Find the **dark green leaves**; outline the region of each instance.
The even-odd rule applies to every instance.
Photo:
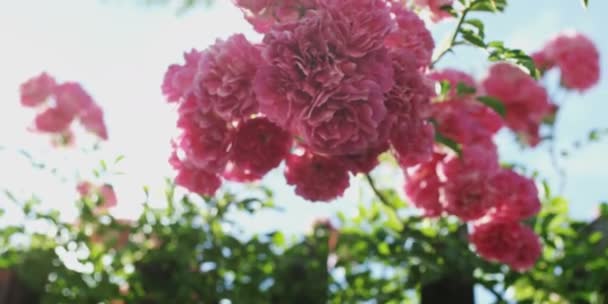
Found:
[[[460,96],[464,96],[474,94],[476,93],[476,89],[473,87],[471,87],[461,82],[460,81],[457,85],[456,90],[457,95]]]
[[[491,108],[496,112],[503,117],[504,117],[506,113],[506,109],[503,103],[499,100],[493,97],[489,96],[479,96],[481,97],[477,97],[477,100],[481,102],[487,106]]]
[[[493,62],[500,61],[511,61],[525,68],[532,77],[536,79],[540,79],[540,71],[536,67],[531,57],[521,50],[517,49],[512,49],[505,47],[503,42],[499,41],[492,41],[487,44],[487,49],[489,53],[488,59]]]
[[[506,0],[477,0],[472,3],[470,9],[472,11],[498,12],[502,12],[506,8],[507,2]]]
[[[581,0],[581,4],[582,4],[584,8],[588,8],[588,2],[590,1],[586,0]]]
[[[482,48],[486,48],[485,39],[485,27],[482,21],[478,19],[467,19],[464,20],[460,29],[459,30],[464,40],[469,43]]]

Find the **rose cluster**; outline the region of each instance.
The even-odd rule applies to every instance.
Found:
[[[572,32],[567,32],[558,35],[547,43],[543,49],[533,54],[532,56],[536,64],[542,71],[546,71],[555,67],[559,69],[561,73],[561,82],[564,87],[582,92],[589,89],[598,83],[600,77],[599,58],[599,53],[593,42],[588,38],[580,33]]]
[[[479,254],[485,258],[505,263],[517,270],[524,270],[533,266],[540,253],[541,246],[538,238],[532,230],[519,222],[533,216],[541,209],[536,186],[532,180],[508,168],[501,168],[496,147],[492,139],[494,134],[505,125],[516,131],[533,136],[537,130],[533,128],[522,128],[529,124],[537,127],[550,104],[544,89],[530,76],[515,66],[505,63],[498,63],[491,67],[487,76],[479,83],[465,73],[450,69],[430,73],[429,78],[437,82],[448,82],[450,89],[444,96],[437,96],[431,106],[431,118],[436,124],[436,132],[458,144],[460,154],[436,146],[431,160],[404,169],[406,177],[405,191],[414,205],[422,210],[426,216],[433,217],[444,215],[452,215],[472,224],[473,229],[469,238]],[[506,109],[504,119],[494,110],[477,100],[483,95],[501,99]]]
[[[71,127],[73,121],[78,120],[85,129],[102,139],[107,141],[108,136],[102,109],[78,83],[73,82],[57,83],[55,79],[46,73],[41,74],[28,80],[20,86],[20,90],[21,104],[26,107],[35,108],[37,111],[33,124],[33,129],[38,132],[47,133],[55,136],[55,140],[59,139],[61,144],[70,144],[73,140],[73,135]]]
[[[429,159],[432,154],[434,132],[429,120],[432,85],[424,75],[430,62],[434,44],[432,37],[419,17],[396,2],[383,0],[308,0],[272,1],[235,0],[255,29],[264,34],[263,42],[255,44],[238,34],[217,42],[206,50],[186,52],[184,64],[170,66],[165,76],[162,88],[169,101],[177,103],[181,134],[175,141],[171,163],[178,172],[177,183],[192,191],[211,196],[222,183],[222,179],[240,181],[256,181],[285,160],[285,179],[301,197],[314,201],[328,201],[340,196],[349,185],[349,175],[369,171],[377,165],[377,156],[390,149],[403,164],[411,165]]]
[[[176,183],[198,194],[213,195],[225,180],[246,182],[258,180],[284,161],[286,182],[295,187],[296,194],[310,201],[329,201],[341,196],[348,186],[351,174],[368,173],[378,164],[378,155],[391,152],[406,174],[405,191],[414,204],[430,217],[453,215],[473,225],[469,239],[481,256],[510,265],[513,269],[524,270],[533,266],[541,251],[540,239],[521,222],[535,215],[541,209],[537,189],[532,180],[499,164],[497,149],[492,138],[505,125],[532,147],[539,143],[541,122],[556,111],[545,89],[533,78],[518,67],[506,62],[493,65],[483,80],[477,81],[467,74],[455,70],[429,71],[434,42],[423,21],[400,2],[387,0],[233,0],[256,31],[265,35],[261,43],[251,43],[241,33],[219,41],[204,51],[192,50],[184,55],[185,63],[171,65],[165,75],[161,89],[169,101],[177,105],[181,133],[173,143],[174,151],[169,161],[177,172]],[[439,20],[444,7],[453,1],[416,1],[420,5],[426,5]],[[460,147],[457,151],[435,143],[436,138],[448,139]],[[490,98],[504,107],[504,114],[481,102]],[[450,84],[450,90],[439,96],[435,91],[436,83]]]

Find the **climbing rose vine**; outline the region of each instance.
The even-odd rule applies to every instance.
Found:
[[[250,42],[242,33],[217,41],[205,51],[192,50],[184,54],[184,63],[171,65],[165,74],[162,90],[169,102],[177,104],[179,135],[173,142],[174,151],[169,161],[177,172],[176,183],[193,192],[212,196],[225,180],[244,182],[257,181],[284,161],[286,183],[295,187],[296,194],[310,201],[330,201],[341,196],[349,186],[350,175],[369,172],[377,166],[379,154],[391,153],[402,168],[406,178],[404,189],[413,204],[429,217],[452,215],[471,225],[469,240],[483,258],[504,263],[519,271],[531,268],[542,251],[539,239],[523,221],[539,213],[540,203],[535,181],[511,169],[501,167],[493,136],[504,127],[516,133],[523,143],[533,147],[541,142],[541,126],[558,110],[543,85],[518,65],[505,61],[494,63],[482,79],[477,80],[470,75],[454,69],[433,70],[434,41],[423,20],[399,1],[381,0],[233,0],[256,31],[264,35],[260,42]],[[561,83],[564,88],[585,91],[599,80],[599,55],[592,42],[580,34],[561,34],[532,57],[541,72],[557,67],[561,72]],[[435,22],[451,17],[450,9],[453,1],[417,1],[417,10],[428,13]],[[30,89],[24,104],[36,104],[42,93]],[[37,88],[52,87],[52,80],[41,76]]]

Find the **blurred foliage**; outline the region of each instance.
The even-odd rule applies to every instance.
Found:
[[[511,291],[519,303],[606,303],[608,292],[608,224],[608,205],[602,205],[598,218],[590,223],[572,220],[568,215],[567,203],[563,198],[546,196],[542,213],[529,222],[542,237],[545,245],[544,256],[532,271],[525,273],[512,272],[507,267],[482,260],[471,251],[466,240],[466,229],[455,218],[429,219],[413,215],[405,202],[392,190],[380,189],[377,201],[359,206],[357,216],[350,217],[340,213],[332,220],[319,220],[311,233],[291,238],[278,231],[261,234],[249,233],[231,218],[237,212],[255,213],[261,210],[278,210],[268,189],[257,188],[250,198],[241,199],[229,193],[213,198],[176,195],[172,184],[167,184],[165,208],[152,208],[147,201],[142,215],[135,221],[119,220],[97,209],[101,202],[99,197],[83,198],[77,202],[81,212],[76,224],[60,222],[56,211],[42,212],[37,199],[18,202],[7,193],[7,198],[20,206],[27,220],[21,225],[3,227],[0,231],[0,303],[309,303],[440,303],[429,297],[472,297],[473,285],[483,286],[496,296],[496,303],[504,303],[507,289]],[[459,289],[452,291],[445,289],[451,286]]]

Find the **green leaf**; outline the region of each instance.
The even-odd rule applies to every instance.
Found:
[[[485,36],[485,27],[483,23],[480,19],[468,19],[464,21],[463,24],[467,24],[472,26],[477,30],[477,34],[482,38],[486,37]]]
[[[377,245],[377,249],[380,254],[386,256],[388,256],[390,253],[390,248],[388,244],[383,242]]]
[[[451,88],[451,85],[449,81],[443,80],[439,82],[440,86],[440,96],[446,97],[449,92]]]
[[[381,205],[382,210],[385,215],[387,216],[386,225],[389,228],[394,231],[399,232],[403,230],[404,226],[402,222],[397,215],[396,211],[393,209],[387,206],[383,205]]]
[[[282,232],[276,232],[272,237],[272,243],[278,247],[282,247],[285,243],[285,238]]]
[[[603,235],[601,231],[596,231],[592,233],[588,238],[589,243],[594,244],[598,243],[603,237]]]
[[[470,10],[473,11],[498,12],[502,12],[505,9],[507,2],[506,0],[475,0],[477,1],[473,1],[470,7]]]
[[[581,2],[583,6],[585,9],[588,8],[588,2],[590,1],[586,0],[581,0]]]
[[[451,139],[446,137],[439,132],[438,132],[436,127],[435,140],[435,141],[449,148],[455,152],[458,156],[462,156],[462,147],[458,143]]]
[[[464,95],[468,95],[476,93],[476,89],[473,87],[471,87],[461,82],[459,82],[456,89],[457,95],[464,96]]]
[[[503,117],[504,117],[506,113],[506,109],[503,103],[499,100],[493,97],[489,96],[479,96],[481,97],[477,97],[477,100],[481,102],[487,106],[491,108],[497,113]]]
[[[480,34],[468,29],[461,29],[460,31],[465,41],[469,42],[471,44],[485,49],[486,45],[483,39]]]

